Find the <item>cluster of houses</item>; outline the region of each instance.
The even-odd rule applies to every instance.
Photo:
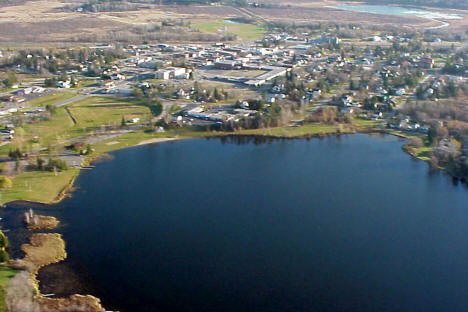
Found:
[[[191,124],[203,124],[205,123],[210,124],[214,123],[216,124],[220,124],[224,122],[238,122],[242,118],[246,118],[251,117],[257,114],[257,111],[249,109],[249,105],[246,101],[242,101],[240,108],[228,107],[208,107],[198,106],[182,111],[180,116],[179,114],[176,121]]]
[[[405,131],[414,132],[427,133],[429,130],[429,126],[425,125],[413,120],[408,116],[404,116],[401,120],[396,118],[390,122],[389,122],[388,126],[392,129],[395,129]]]

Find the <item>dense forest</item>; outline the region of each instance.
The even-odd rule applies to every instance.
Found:
[[[380,4],[378,5],[387,4],[413,5],[418,6],[428,6],[445,8],[468,9],[468,0],[364,0],[368,4]],[[362,0],[350,0],[353,1],[362,2]]]

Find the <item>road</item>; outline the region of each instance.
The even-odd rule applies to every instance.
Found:
[[[77,101],[81,100],[90,96],[91,95],[78,95],[74,97],[66,100],[61,101],[55,104],[54,105],[54,106],[59,107],[67,105]]]

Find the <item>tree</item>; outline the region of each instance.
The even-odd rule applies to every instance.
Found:
[[[88,155],[92,154],[94,150],[90,144],[87,144],[86,149],[86,155]]]
[[[435,142],[437,135],[437,131],[434,127],[430,127],[428,131],[428,140],[430,144],[433,144]]]
[[[0,189],[7,189],[12,187],[12,181],[8,178],[4,176],[0,176]]]
[[[10,150],[8,154],[9,157],[16,161],[18,161],[22,156],[22,154],[19,148],[18,148],[14,150]]]
[[[9,244],[7,237],[4,234],[0,232],[0,248],[6,248],[10,245]]]
[[[263,108],[264,104],[265,103],[261,102],[263,101],[258,99],[248,100],[249,105],[249,109],[256,110],[261,110]]]
[[[216,100],[220,100],[221,98],[220,92],[219,91],[217,87],[215,87],[213,92],[213,96]]]
[[[57,112],[57,107],[53,105],[49,104],[46,105],[46,109],[51,115],[55,115]]]
[[[0,262],[5,262],[9,260],[9,256],[6,250],[4,249],[0,249]]]
[[[59,171],[63,171],[68,169],[68,166],[66,162],[60,159],[58,159],[50,158],[48,163],[45,167],[46,170],[49,171],[55,171],[55,170]]]
[[[70,83],[72,87],[76,87],[78,83],[75,77],[75,76],[72,75],[70,79]]]
[[[44,81],[45,88],[46,87],[55,87],[57,83],[57,79],[54,77],[50,78],[46,78]]]
[[[18,82],[18,80],[14,72],[10,71],[8,73],[8,77],[2,82],[4,83],[6,87],[11,87]]]
[[[36,160],[37,168],[40,170],[42,170],[44,166],[45,162],[45,160],[43,158],[39,157],[37,157]]]

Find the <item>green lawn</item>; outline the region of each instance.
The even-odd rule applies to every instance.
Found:
[[[360,128],[374,128],[380,126],[384,122],[376,120],[371,120],[358,118],[354,118],[353,121],[353,125],[354,125]]]
[[[9,281],[18,271],[7,266],[0,264],[0,312],[4,312],[5,310],[5,293],[6,285],[7,287]]]
[[[148,120],[150,116],[150,110],[139,102],[131,99],[119,99],[111,97],[91,97],[75,102],[67,106],[69,114],[64,106],[57,108],[56,113],[46,120],[25,125],[21,128],[16,129],[15,139],[10,144],[0,147],[0,155],[5,155],[9,149],[17,147],[24,149],[36,149],[40,147],[46,147],[49,145],[63,144],[68,139],[82,135],[91,131],[96,127],[103,125],[120,125],[123,115],[127,119],[137,117],[142,121]]]
[[[218,20],[202,21],[193,23],[191,27],[196,30],[203,32],[210,33],[223,33],[225,29],[227,34],[228,33],[237,35],[239,39],[256,39],[262,37],[266,33],[266,29],[260,25],[252,24],[230,23],[220,19]]]
[[[418,148],[414,150],[414,154],[411,154],[415,157],[421,160],[426,161],[430,161],[430,154],[433,148],[430,146],[423,146],[425,147]]]
[[[1,204],[16,200],[24,200],[45,203],[50,203],[57,199],[57,197],[60,193],[70,182],[78,174],[79,170],[74,168],[62,172],[58,172],[56,177],[53,172],[43,171],[35,171],[20,173],[12,178],[13,185],[11,189],[6,190],[2,190]]]
[[[263,135],[277,137],[297,137],[313,135],[322,135],[335,134],[339,132],[344,133],[349,133],[353,131],[344,125],[334,124],[309,123],[302,126],[296,127],[280,127],[261,129],[254,129],[244,130],[236,132],[236,134],[259,135]]]
[[[72,115],[77,122],[76,126],[80,128],[93,127],[104,125],[119,125],[123,116],[127,119],[138,117],[142,121],[147,121],[150,116],[150,110],[139,102],[131,99],[119,99],[111,97],[91,97],[74,103],[68,107]]]
[[[86,87],[97,84],[99,82],[95,80],[85,79],[84,80],[80,80],[78,84],[78,87]]]
[[[59,92],[52,94],[39,97],[26,102],[27,105],[34,106],[45,106],[49,104],[54,104],[71,98],[77,95],[73,92],[69,92],[65,91],[63,92]]]

